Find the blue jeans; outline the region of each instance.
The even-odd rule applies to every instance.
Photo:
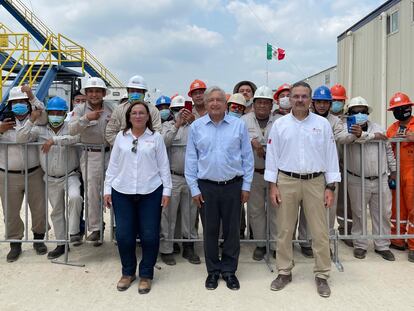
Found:
[[[137,233],[141,237],[142,257],[139,267],[139,277],[144,278],[153,279],[154,269],[159,249],[161,210],[162,210],[161,203],[163,187],[162,185],[153,192],[145,195],[135,194],[123,194],[118,192],[112,188],[112,202],[117,226],[116,235],[117,243],[122,265],[122,275],[130,276],[135,275],[137,266],[136,249],[136,241]]]

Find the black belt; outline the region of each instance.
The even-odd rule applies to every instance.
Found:
[[[25,174],[26,171],[24,170],[8,170],[8,173],[15,174]],[[30,168],[27,170],[28,174],[29,174],[33,172],[39,168],[41,166],[35,166],[37,167]],[[2,168],[0,168],[0,172],[1,171],[5,172],[6,170]]]
[[[58,179],[66,176],[66,174],[61,176],[56,176],[48,175],[48,177],[50,177]],[[67,176],[68,174],[68,176],[73,172],[75,171],[70,171],[72,172],[68,172]]]
[[[265,169],[257,169],[255,168],[254,170],[255,172],[260,174],[263,175],[264,175]]]
[[[200,181],[201,181],[217,185],[225,185],[234,183],[242,180],[243,178],[243,176],[237,176],[229,180],[225,181],[214,181],[206,179],[200,179]]]
[[[315,178],[321,175],[323,173],[321,172],[312,173],[308,174],[300,174],[291,172],[287,172],[282,170],[278,170],[282,173],[291,177],[301,179],[307,180]]]
[[[365,179],[373,181],[371,180],[375,180],[379,178],[378,176],[371,176],[369,177],[364,177]],[[358,175],[351,172],[352,171],[347,170],[347,171],[349,174],[354,176],[357,177],[361,178],[362,177]]]
[[[99,148],[86,147],[86,150],[90,152],[100,152],[103,151]],[[108,152],[110,151],[110,147],[105,147],[104,150],[104,152]]]
[[[185,175],[181,173],[179,173],[175,171],[171,170],[171,172],[170,170],[171,174],[182,177],[185,177]]]

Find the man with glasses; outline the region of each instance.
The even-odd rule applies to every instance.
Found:
[[[247,129],[243,121],[239,119],[226,114],[227,105],[225,93],[221,88],[213,86],[206,90],[204,96],[207,114],[193,122],[190,129],[186,153],[185,177],[190,188],[194,202],[199,207],[204,231],[204,249],[208,276],[205,283],[206,288],[212,290],[217,288],[220,274],[226,282],[228,288],[235,290],[239,289],[240,285],[235,273],[237,269],[240,250],[240,242],[239,237],[241,205],[248,201],[253,174],[253,154]],[[221,257],[219,255],[218,242],[221,222],[222,226],[224,242]]]
[[[292,280],[293,258],[292,238],[297,220],[299,204],[303,207],[312,237],[312,246],[315,258],[314,274],[318,293],[323,297],[330,297],[330,290],[327,280],[329,276],[330,264],[329,239],[327,229],[326,208],[332,207],[334,197],[335,183],[341,180],[339,171],[337,151],[331,127],[327,120],[309,111],[311,103],[311,87],[306,83],[301,81],[296,83],[292,86],[290,99],[292,106],[291,113],[276,120],[270,132],[266,152],[266,159],[265,180],[270,183],[270,199],[276,210],[277,237],[276,263],[278,271],[278,275],[271,285],[272,290],[281,290]]]

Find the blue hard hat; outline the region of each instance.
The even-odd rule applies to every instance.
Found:
[[[48,101],[46,107],[46,111],[52,110],[61,111],[67,111],[68,109],[68,107],[66,101],[60,97],[56,96],[55,96]]]
[[[156,105],[154,106],[165,105],[170,105],[171,103],[171,98],[167,96],[161,95],[163,96],[160,96],[156,101]]]
[[[332,101],[332,97],[330,89],[326,86],[321,86],[317,88],[316,88],[313,94],[312,99],[313,100],[319,100]]]

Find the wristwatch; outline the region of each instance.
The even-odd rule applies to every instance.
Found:
[[[336,187],[334,183],[329,183],[331,184],[327,184],[325,187],[325,189],[328,189],[332,191],[333,192],[335,191]]]

